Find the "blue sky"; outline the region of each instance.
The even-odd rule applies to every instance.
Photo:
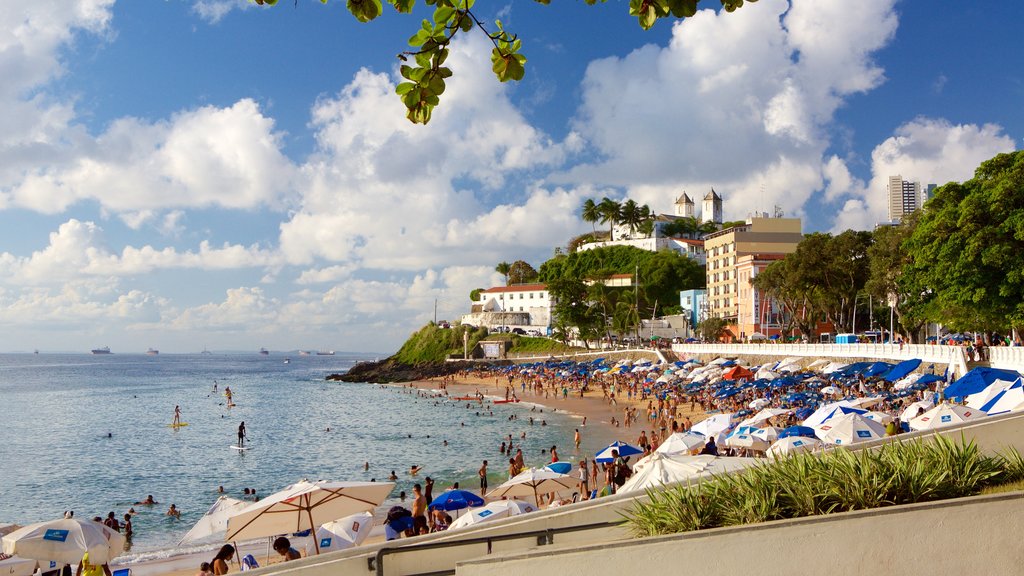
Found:
[[[501,282],[493,265],[521,258],[538,266],[571,237],[589,229],[577,212],[585,198],[632,198],[665,213],[682,190],[700,197],[712,186],[724,196],[727,220],[777,206],[804,219],[804,231],[868,228],[885,217],[885,179],[895,173],[930,184],[967,179],[981,160],[1020,148],[1024,134],[1024,73],[1015,63],[1024,46],[1021,3],[978,3],[947,0],[762,0],[729,14],[706,10],[683,22],[660,21],[651,31],[641,31],[622,0],[589,7],[575,1],[543,6],[529,0],[477,4],[480,17],[501,19],[522,38],[529,61],[525,80],[502,86],[490,74],[488,45],[478,32],[457,41],[449,61],[456,73],[429,127],[410,125],[394,92],[397,59],[420,19],[391,13],[367,25],[356,22],[339,2],[284,2],[269,10],[241,0],[170,0],[164,1],[50,0],[14,3],[0,17],[0,260],[0,350],[79,350],[109,344],[116,352],[226,350],[321,348],[388,353],[433,315],[454,319],[469,309],[469,290]]]

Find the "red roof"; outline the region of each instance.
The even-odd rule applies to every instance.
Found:
[[[509,286],[504,286],[494,287],[481,291],[484,293],[498,293],[517,292],[540,291],[546,290],[546,284],[538,283],[533,284],[520,284]]]
[[[681,242],[697,246],[704,246],[704,240],[698,240],[682,238],[674,238],[675,241]]]

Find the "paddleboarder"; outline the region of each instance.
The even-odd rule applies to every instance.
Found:
[[[244,447],[244,441],[246,437],[246,433],[244,421],[242,421],[238,428],[238,447],[240,448]]]
[[[180,420],[181,414],[181,410],[179,405],[176,405],[174,409],[174,413],[172,425],[175,427],[180,426],[181,422]]]

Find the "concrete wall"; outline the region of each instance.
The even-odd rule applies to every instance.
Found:
[[[925,366],[931,363],[952,365],[957,376],[963,375],[967,370],[966,356],[963,348],[955,346],[933,345],[905,345],[901,348],[898,344],[787,344],[752,343],[748,344],[674,344],[671,349],[682,358],[688,358],[703,354],[738,357],[759,356],[831,358],[872,358],[882,360],[899,361],[920,358]],[[1005,362],[1018,361],[1024,368],[1024,348],[990,348],[998,353],[1020,350],[1020,355],[1011,357],[1007,353]]]
[[[1024,528],[1024,492],[1010,493],[766,523],[566,549],[484,558],[458,564],[458,576],[600,574],[666,574],[675,572],[711,576],[806,574],[898,574],[902,576],[924,576],[964,574],[1021,574],[1024,557],[1019,536]]]
[[[991,366],[995,368],[1010,369],[1024,372],[1024,347],[988,347],[986,351]]]

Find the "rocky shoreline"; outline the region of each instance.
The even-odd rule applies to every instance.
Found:
[[[454,374],[467,367],[467,362],[449,362],[427,363],[415,365],[405,364],[390,358],[384,360],[373,362],[361,362],[356,364],[347,372],[339,374],[330,374],[325,379],[329,381],[385,383],[410,382],[441,377]],[[491,364],[504,364],[509,362],[487,362]]]

